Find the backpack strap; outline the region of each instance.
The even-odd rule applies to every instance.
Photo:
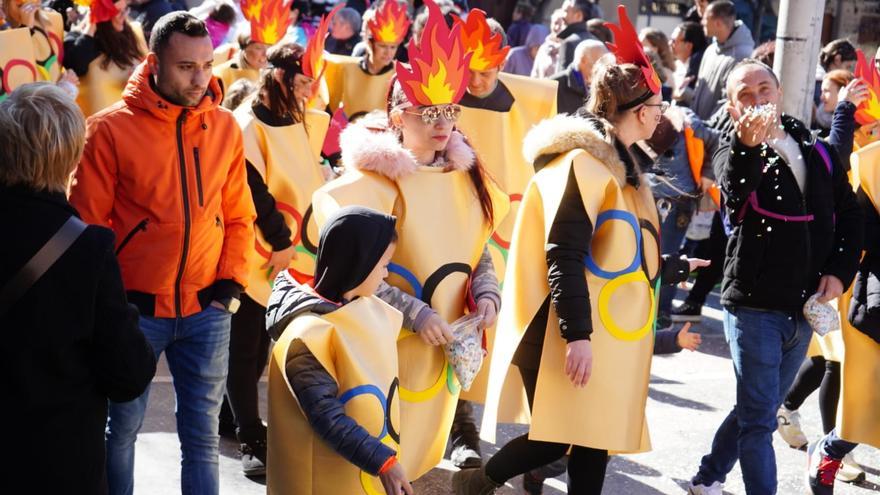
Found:
[[[8,282],[0,291],[0,316],[6,313],[12,305],[22,297],[68,249],[88,226],[75,216],[71,215],[68,219],[59,229],[37,252]]]

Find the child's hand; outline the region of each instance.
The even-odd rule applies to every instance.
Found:
[[[478,300],[477,304],[477,313],[483,318],[480,326],[483,328],[487,328],[493,326],[497,319],[497,310],[494,303],[491,299],[486,298]]]
[[[426,344],[435,346],[453,342],[455,340],[450,326],[436,313],[429,317],[423,326],[418,332],[419,335]]]
[[[693,351],[697,350],[701,344],[701,335],[697,333],[689,333],[691,323],[686,323],[678,333],[677,336],[676,341],[679,347]]]
[[[387,495],[399,495],[403,494],[410,495],[415,495],[412,487],[408,480],[403,468],[399,463],[395,463],[386,473],[379,475],[380,480]]]

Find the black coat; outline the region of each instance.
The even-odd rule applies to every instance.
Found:
[[[574,114],[578,109],[584,105],[587,95],[587,89],[585,83],[576,66],[569,66],[564,70],[552,76],[551,79],[558,82],[557,91],[557,109],[558,113],[567,113]]]
[[[562,40],[560,47],[559,57],[557,65],[558,71],[562,71],[570,65],[574,59],[574,53],[578,44],[582,41],[595,38],[589,31],[585,22],[579,22],[568,25],[565,29],[559,33],[558,37]]]
[[[41,493],[102,493],[106,491],[104,471],[105,456],[104,437],[108,400],[130,401],[143,392],[155,373],[156,361],[153,351],[138,328],[138,314],[135,307],[127,303],[114,250],[114,235],[109,229],[90,225],[58,260],[0,319],[3,336],[0,345],[0,360],[3,378],[0,393],[4,405],[0,417],[5,430],[5,438],[19,462],[5,463],[2,471],[7,479],[30,480]],[[0,243],[0,284],[5,284],[59,228],[75,211],[60,193],[35,193],[22,188],[0,187],[0,226],[6,242]]]
[[[862,189],[859,189],[857,196],[865,214],[865,230],[864,254],[857,273],[853,286],[852,298],[848,316],[850,323],[856,328],[873,339],[880,345],[880,215],[871,200]]]
[[[728,158],[715,161],[717,179],[723,191],[725,206],[733,228],[727,245],[721,303],[726,306],[743,306],[768,310],[801,311],[805,300],[816,291],[820,277],[826,274],[835,275],[847,288],[853,279],[858,264],[863,242],[863,215],[847,177],[845,170],[833,148],[823,142],[831,161],[830,174],[810,132],[802,123],[788,116],[783,116],[784,130],[798,142],[807,167],[806,190],[802,193],[790,168],[769,146],[764,150],[759,146],[748,148],[731,134],[715,155]],[[761,208],[786,216],[813,215],[814,220],[806,222],[783,221],[759,214],[747,204],[753,190]]]

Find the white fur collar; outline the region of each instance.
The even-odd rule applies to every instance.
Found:
[[[388,126],[386,117],[381,112],[374,112],[347,126],[340,136],[342,164],[346,167],[362,171],[371,171],[382,175],[394,181],[404,177],[416,171],[419,165],[411,152],[403,147],[397,135]],[[446,148],[444,160],[446,170],[469,170],[475,162],[475,153],[462,134],[454,130]]]

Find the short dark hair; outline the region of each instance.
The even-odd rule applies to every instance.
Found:
[[[587,29],[597,40],[607,43],[613,43],[614,39],[613,33],[605,24],[606,20],[599,18],[594,18],[587,21]]]
[[[775,46],[776,48],[775,40],[771,40],[763,43],[755,48],[750,57],[763,63],[770,67],[774,66],[775,54]]]
[[[728,78],[727,92],[729,97],[729,83],[732,79],[732,74],[739,69],[746,66],[758,66],[768,72],[778,88],[781,84],[778,77],[770,66],[759,60],[754,58],[745,58],[735,64],[730,72],[730,76]]]
[[[677,27],[684,35],[683,41],[693,44],[693,52],[696,53],[704,51],[709,44],[701,24],[691,21],[680,23]]]
[[[236,12],[232,6],[227,3],[221,3],[216,5],[209,15],[210,18],[223,24],[229,25],[233,24],[236,19]]]
[[[575,0],[573,6],[582,12],[584,21],[587,21],[594,17],[596,11],[592,2],[588,0]]]
[[[735,21],[737,16],[735,4],[728,0],[717,0],[710,3],[707,8],[705,14],[707,17],[722,18],[731,22]]]
[[[856,48],[846,39],[838,39],[828,43],[820,52],[820,63],[824,69],[828,70],[837,55],[840,55],[842,61],[852,61],[857,60]]]
[[[208,37],[209,33],[205,25],[205,23],[186,11],[175,11],[167,14],[161,17],[154,25],[151,33],[149,45],[150,51],[158,55],[167,47],[173,34],[180,33],[192,37]]]

